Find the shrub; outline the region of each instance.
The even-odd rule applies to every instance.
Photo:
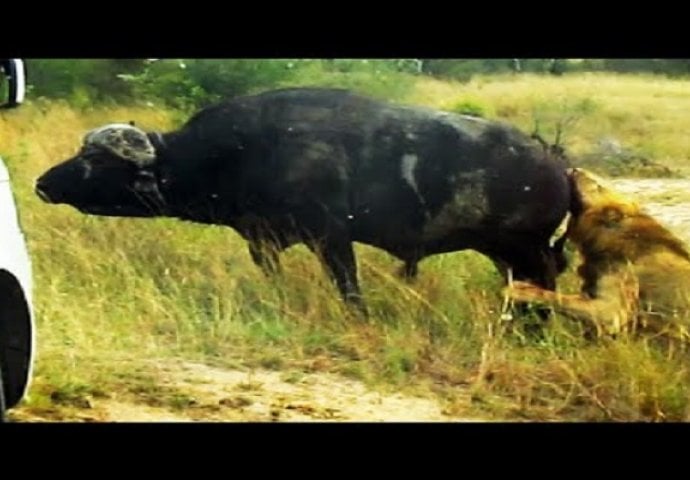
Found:
[[[487,107],[475,101],[469,100],[463,100],[453,105],[449,110],[455,113],[472,116],[479,117],[487,117]]]
[[[144,67],[146,63],[142,60],[128,60],[124,59],[110,60],[88,59],[71,60],[59,59],[36,59],[27,61],[27,82],[31,85],[33,96],[55,98],[67,98],[74,97],[79,105],[88,105],[94,102],[99,102],[124,99],[132,95],[131,85],[122,78],[123,74],[138,74]]]

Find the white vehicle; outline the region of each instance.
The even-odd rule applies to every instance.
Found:
[[[32,278],[30,261],[24,236],[20,224],[7,168],[0,156],[0,385],[0,422],[4,421],[6,409],[16,406],[24,397],[28,387],[33,363],[34,341],[34,331],[32,301]],[[24,99],[25,85],[25,73],[23,61],[16,59],[0,59],[0,108],[11,108],[20,105]]]

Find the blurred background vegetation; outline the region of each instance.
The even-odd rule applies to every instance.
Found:
[[[371,95],[393,99],[403,97],[417,76],[427,76],[468,83],[475,75],[535,73],[562,75],[569,72],[593,72],[646,73],[676,77],[690,75],[690,60],[686,59],[376,59],[94,59],[29,59],[27,63],[28,77],[33,97],[68,99],[73,106],[87,107],[96,103],[132,100],[161,103],[174,108],[195,109],[224,97],[250,93],[262,90],[295,85],[316,85],[352,88]]]

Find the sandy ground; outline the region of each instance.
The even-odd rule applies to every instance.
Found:
[[[479,419],[459,417],[445,413],[437,398],[414,397],[397,393],[383,394],[372,391],[359,382],[328,373],[303,373],[288,375],[284,372],[260,369],[246,370],[220,369],[201,364],[178,361],[156,361],[146,366],[154,373],[159,388],[173,387],[178,394],[178,406],[171,405],[171,395],[167,394],[166,406],[151,404],[150,394],[138,398],[131,395],[127,398],[86,398],[77,406],[64,407],[57,410],[41,411],[17,409],[11,413],[11,420],[18,421],[43,422],[49,421],[88,422],[293,422],[327,421],[350,422],[471,422]]]
[[[690,243],[690,180],[686,179],[620,179],[611,182],[615,188],[639,200],[646,210],[685,241]]]

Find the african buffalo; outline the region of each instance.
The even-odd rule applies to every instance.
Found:
[[[362,306],[352,241],[376,246],[405,261],[407,274],[415,275],[418,260],[433,254],[472,248],[489,256],[501,269],[511,268],[515,277],[553,290],[561,253],[550,245],[550,238],[569,208],[570,189],[564,167],[550,152],[516,129],[502,123],[424,108],[389,104],[337,89],[294,88],[235,98],[203,109],[178,130],[167,133],[148,132],[127,124],[110,124],[88,132],[77,155],[48,170],[36,183],[36,192],[45,202],[70,204],[86,214],[135,217],[169,216],[201,223],[231,226],[248,241],[250,256],[267,273],[279,268],[277,253],[301,241],[320,256],[344,298]]]

